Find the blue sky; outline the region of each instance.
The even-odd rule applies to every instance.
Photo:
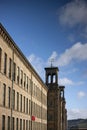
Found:
[[[61,85],[65,85],[66,109],[67,107],[68,113],[68,119],[87,118],[87,63],[87,4],[86,0],[27,0],[16,1],[5,0],[1,0],[0,5],[0,21],[6,29],[16,43],[30,62],[41,77],[44,81],[45,73],[44,68],[50,66],[50,61],[52,58],[54,59],[53,66],[58,66],[59,68],[59,84]]]

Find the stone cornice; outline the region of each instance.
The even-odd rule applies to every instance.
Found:
[[[24,63],[31,71],[31,72],[37,79],[38,81],[42,83],[45,87],[43,87],[47,90],[48,90],[47,87],[42,80],[35,70],[29,62],[22,52],[13,40],[9,34],[0,22],[0,35],[6,42],[13,50],[15,53],[16,54],[17,54]],[[37,78],[37,77],[38,77],[39,78]]]
[[[11,40],[7,34],[6,35],[6,31],[1,24],[0,22],[0,34],[7,43],[11,46],[12,46]]]

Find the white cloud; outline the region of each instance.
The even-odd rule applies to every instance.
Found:
[[[59,85],[72,86],[79,86],[84,84],[84,82],[83,81],[75,82],[71,80],[66,77],[62,78],[59,78],[59,82],[58,80],[59,84]]]
[[[45,63],[42,58],[39,57],[33,54],[29,55],[31,56],[27,56],[29,57],[27,58],[37,72],[43,79],[44,77],[45,73],[44,75],[44,69]]]
[[[80,91],[81,92],[78,92],[77,96],[79,97],[77,98],[82,98],[86,96],[86,93],[82,91]]]
[[[71,86],[74,85],[74,82],[71,80],[67,78],[60,78],[59,81],[60,86],[61,85],[66,85],[64,86],[69,85]]]
[[[60,66],[64,66],[69,64],[73,61],[77,61],[76,60],[80,61],[87,60],[87,43],[83,44],[79,42],[75,44],[70,48],[65,50],[64,54],[63,52],[58,58],[57,52],[55,52],[56,56],[54,56],[55,62],[54,60],[55,65]],[[54,53],[54,51],[51,56],[48,58],[50,59]]]
[[[87,43],[83,44],[81,43],[77,43],[75,44],[70,48],[65,50],[65,52],[58,56],[57,52],[55,51],[53,51],[53,52],[50,57],[49,57],[47,61],[44,61],[41,57],[35,56],[37,55],[32,54],[29,56],[28,57],[29,62],[31,63],[39,75],[44,79],[45,74],[43,73],[45,73],[44,68],[45,67],[49,65],[49,61],[52,59],[54,59],[54,63],[53,63],[54,65],[59,67],[60,66],[65,66],[71,63],[76,61],[80,61],[87,60]],[[81,81],[76,83],[75,83],[71,80],[66,77],[62,78],[64,79],[59,79],[59,83],[63,85],[81,85],[85,83]]]
[[[55,51],[53,51],[51,55],[48,59],[48,64],[47,62],[48,66],[53,60],[54,63],[57,57],[57,52]],[[52,62],[52,64],[53,64],[53,63]]]
[[[73,0],[72,2],[68,3],[62,7],[61,8],[59,12],[59,20],[61,24],[67,25],[71,27],[77,25],[78,24],[85,25],[83,24],[87,25],[87,4],[85,0]]]
[[[74,119],[83,118],[83,119],[87,118],[87,109],[69,109],[67,113],[68,113],[68,119]]]
[[[55,51],[54,50],[52,54],[49,59],[49,60],[54,59],[57,57],[57,52]]]
[[[82,81],[80,81],[75,84],[79,86],[84,84],[86,82]]]

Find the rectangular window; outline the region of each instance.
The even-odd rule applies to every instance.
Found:
[[[28,130],[28,120],[26,120],[26,130]]]
[[[10,57],[9,59],[9,78],[11,79],[12,67],[12,61]]]
[[[26,74],[24,74],[24,88],[25,90],[26,82]]]
[[[22,113],[22,95],[20,95],[20,110]]]
[[[16,120],[16,130],[18,130],[18,124],[19,126],[18,121],[18,117]]]
[[[13,90],[13,109],[15,109],[15,90]]]
[[[20,119],[20,130],[22,130],[22,119]]]
[[[8,115],[8,130],[10,130],[10,117]]]
[[[5,106],[6,102],[6,86],[7,85],[3,84],[3,106]]]
[[[31,129],[31,121],[29,119],[29,130]]]
[[[19,67],[17,67],[17,82],[19,85],[19,81],[20,71]]]
[[[26,113],[28,113],[28,99],[27,97],[26,104]]]
[[[4,73],[6,76],[7,68],[7,55],[8,54],[4,53]]]
[[[19,93],[17,91],[17,112],[19,109]]]
[[[2,49],[0,47],[0,72],[1,70],[1,65],[2,59],[1,61],[2,57]]]
[[[28,80],[29,80],[27,75],[27,92],[28,90]]]
[[[13,63],[13,78],[14,82],[16,78],[16,65],[17,64]]]
[[[5,115],[2,115],[2,130],[5,130]]]
[[[29,114],[30,116],[30,111],[31,107],[30,100],[29,101]]]
[[[32,84],[31,79],[29,79],[29,93],[31,93],[31,88]]]
[[[13,116],[12,121],[13,121],[12,124],[13,122],[12,126],[12,130],[15,130],[14,126],[15,128],[15,121]]]
[[[25,120],[23,120],[23,130],[25,130]]]
[[[11,93],[11,89],[12,88],[8,87],[8,106],[10,109],[10,103]]]
[[[24,113],[25,111],[25,95],[24,97]]]
[[[21,87],[23,83],[23,71],[21,69]]]

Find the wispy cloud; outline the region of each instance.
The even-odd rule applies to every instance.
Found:
[[[75,82],[70,79],[66,77],[62,78],[59,78],[59,84],[61,85],[70,86],[68,87],[75,86],[79,86],[84,84],[84,82],[83,81]]]
[[[75,44],[70,48],[65,50],[66,51],[59,56],[58,57],[57,52],[54,52],[52,54],[49,58],[50,60],[51,57],[54,58],[55,62],[55,65],[60,66],[64,66],[69,64],[73,61],[77,61],[76,60],[80,61],[87,60],[87,43],[85,44],[83,44],[79,42]],[[53,54],[55,53],[56,55]]]
[[[39,57],[34,54],[32,54],[29,56],[28,57],[29,62],[31,63],[39,75],[40,75],[43,79],[45,74],[44,69],[44,67],[49,66],[50,63],[48,62],[52,59],[54,59],[54,63],[52,64],[56,64],[54,65],[59,67],[62,66],[66,66],[73,62],[87,60],[87,42],[86,44],[78,43],[77,43],[75,44],[70,48],[65,50],[65,52],[64,52],[58,56],[58,55],[56,51],[53,51],[53,52],[49,58],[48,57],[47,61],[45,61],[40,57]],[[77,83],[75,83],[66,77],[62,78],[64,79],[59,79],[60,84],[63,83],[61,84],[68,85],[73,85],[75,84],[80,85],[85,84],[81,81]]]
[[[43,78],[44,78],[44,71],[45,63],[43,59],[39,57],[34,54],[32,54],[27,57],[27,58],[29,61],[33,66],[37,73]]]
[[[75,40],[79,38],[80,40],[80,38],[87,39],[87,1],[85,0],[75,0],[71,1],[67,3],[59,9],[57,15],[58,13],[58,17],[60,25],[63,25],[61,26],[72,30],[69,31],[73,33],[69,34],[68,39],[70,42],[74,42]]]
[[[59,12],[59,20],[61,24],[70,26],[71,27],[72,27],[79,24],[84,25],[84,24],[87,25],[87,16],[86,18],[87,14],[87,2],[84,0],[73,0],[73,1],[68,3],[62,7],[61,8]]]
[[[67,78],[60,78],[59,80],[59,84],[62,85],[67,85],[65,86],[70,85],[70,86],[74,85],[74,82],[71,80]]]
[[[74,119],[83,118],[83,119],[87,118],[87,110],[86,109],[82,110],[84,109],[80,109],[76,108],[78,109],[69,109],[68,112],[68,119]]]
[[[77,98],[82,98],[86,96],[86,93],[82,91],[79,91],[77,95],[79,97]]]

